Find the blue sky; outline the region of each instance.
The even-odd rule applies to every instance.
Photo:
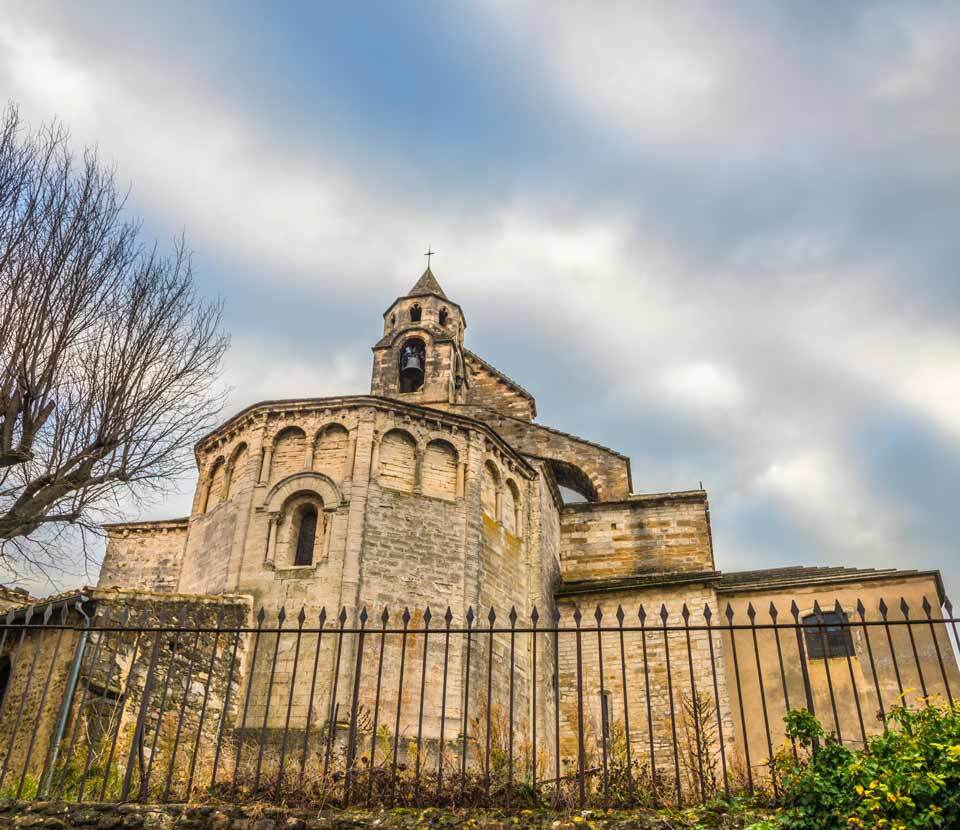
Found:
[[[960,111],[960,6],[947,3],[477,3],[329,4],[12,4],[0,14],[0,97],[16,101],[34,126],[57,115],[70,126],[77,145],[96,143],[131,189],[130,208],[144,218],[144,234],[165,243],[185,229],[202,291],[224,298],[233,345],[227,359],[228,413],[260,399],[365,392],[382,310],[416,280],[430,243],[439,282],[467,311],[468,345],[535,393],[542,422],[619,449],[632,457],[635,490],[647,493],[705,485],[710,495],[718,566],[725,570],[799,563],[942,568],[949,588],[960,588],[955,505],[960,493]],[[194,483],[185,479],[178,494],[132,511],[131,518],[183,515]]]

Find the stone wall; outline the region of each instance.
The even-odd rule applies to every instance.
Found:
[[[178,586],[188,532],[189,520],[185,518],[166,521],[127,523],[107,526],[107,543],[98,583],[101,588],[116,587],[161,592],[175,592]]]
[[[481,407],[506,415],[528,421],[532,419],[536,412],[535,403],[531,396],[522,392],[511,382],[475,355],[466,351],[466,364],[469,371],[469,387],[467,393],[467,403],[474,406]]]
[[[565,583],[584,583],[654,574],[714,571],[706,494],[700,490],[687,493],[637,496],[630,500],[607,504],[579,504],[566,506],[561,517],[561,551],[562,575]]]
[[[881,621],[878,605],[882,597],[888,606],[890,641],[882,624],[850,629],[854,652],[849,663],[843,656],[806,659],[815,713],[829,733],[839,730],[844,740],[855,745],[862,740],[861,722],[867,735],[880,732],[878,686],[886,711],[906,692],[906,701],[913,704],[921,697],[924,684],[929,695],[945,700],[948,682],[955,698],[960,687],[960,673],[946,626],[934,625],[940,657],[928,624],[912,625],[913,644],[906,626],[895,623],[904,619],[899,602],[905,597],[913,620],[925,620],[922,604],[925,596],[931,604],[933,619],[941,618],[938,587],[934,577],[919,575],[904,578],[852,579],[841,583],[722,591],[718,596],[724,616],[728,602],[734,613],[733,624],[749,624],[748,607],[753,604],[758,625],[771,623],[770,602],[777,606],[779,623],[793,625],[790,604],[796,600],[801,620],[812,613],[816,601],[824,612],[832,612],[838,599],[849,620],[858,623],[857,602],[862,600],[867,621]],[[780,647],[783,659],[782,676],[775,633],[769,628],[756,631],[759,654],[759,673],[750,630],[739,630],[735,634],[751,763],[761,767],[769,756],[767,726],[770,731],[770,744],[775,752],[785,740],[783,719],[787,697],[792,708],[808,708],[795,628],[780,629]],[[744,726],[736,697],[731,697],[739,744],[743,748]],[[733,644],[730,633],[724,632],[724,651],[732,678]],[[919,669],[912,649],[916,645]],[[762,715],[766,701],[766,721]]]
[[[66,629],[26,629],[23,636],[4,637],[3,651],[11,658],[11,677],[0,720],[0,745],[4,758],[2,767],[35,791],[45,770],[49,772],[49,791],[74,792],[86,773],[88,793],[102,789],[116,798],[126,767],[144,694],[148,694],[142,755],[152,772],[148,793],[163,792],[167,771],[172,768],[171,787],[183,787],[192,751],[200,749],[199,769],[206,774],[225,703],[229,706],[223,728],[229,740],[237,708],[246,637],[212,631],[182,633],[154,629],[235,627],[247,623],[249,599],[240,597],[200,597],[116,590],[94,590],[82,607],[90,619],[89,634],[84,634],[83,614],[72,609]],[[79,654],[78,679],[70,692],[71,667]],[[139,785],[142,769],[137,766],[135,786]],[[59,742],[56,738],[61,719],[64,727]]]
[[[561,462],[581,471],[593,485],[598,500],[607,501],[626,498],[631,492],[630,462],[628,458],[608,448],[550,428],[482,406],[465,405],[453,407],[453,411],[466,415],[488,424],[512,447],[523,454],[537,458]]]
[[[575,629],[574,613],[577,608],[582,612],[579,667],[576,630],[560,634],[561,744],[562,772],[571,773],[576,770],[580,713],[577,695],[577,677],[582,677],[583,701],[583,729],[587,767],[600,767],[603,753],[601,679],[607,700],[608,724],[607,757],[624,763],[626,751],[626,724],[629,719],[631,760],[642,768],[656,768],[662,782],[674,782],[677,762],[680,766],[682,786],[689,792],[697,792],[697,729],[702,726],[701,743],[707,757],[705,776],[722,787],[720,748],[721,736],[728,758],[732,760],[734,735],[722,642],[719,632],[712,635],[713,655],[707,631],[691,631],[689,656],[685,632],[671,631],[664,637],[661,606],[666,606],[669,626],[682,626],[681,610],[685,602],[690,609],[702,609],[706,602],[716,608],[715,590],[709,585],[658,586],[560,598],[561,626]],[[624,631],[624,660],[621,664],[620,642],[616,612],[619,605],[625,611],[624,627],[640,627],[639,606],[644,605],[647,631]],[[602,614],[602,675],[595,611],[599,607]],[[700,700],[700,718],[693,718],[695,698]],[[674,729],[677,737],[678,753],[674,756]]]

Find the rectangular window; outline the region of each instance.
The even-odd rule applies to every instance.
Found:
[[[826,657],[838,657],[855,656],[853,644],[849,626],[843,624],[847,622],[847,615],[832,612],[822,614],[822,625],[816,614],[803,617],[807,654],[810,659],[822,659]]]

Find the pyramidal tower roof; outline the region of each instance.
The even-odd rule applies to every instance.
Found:
[[[446,295],[428,266],[410,291],[407,296],[437,295],[447,300]]]

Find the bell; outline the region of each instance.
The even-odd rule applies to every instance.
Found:
[[[420,357],[415,351],[411,351],[404,354],[402,359],[401,372],[405,373],[409,371],[415,372],[421,375],[423,374],[423,369],[421,364]]]
[[[424,374],[420,356],[415,351],[411,351],[403,355],[401,363],[400,375],[401,387],[402,391],[414,391],[418,389],[422,386],[424,378]]]

